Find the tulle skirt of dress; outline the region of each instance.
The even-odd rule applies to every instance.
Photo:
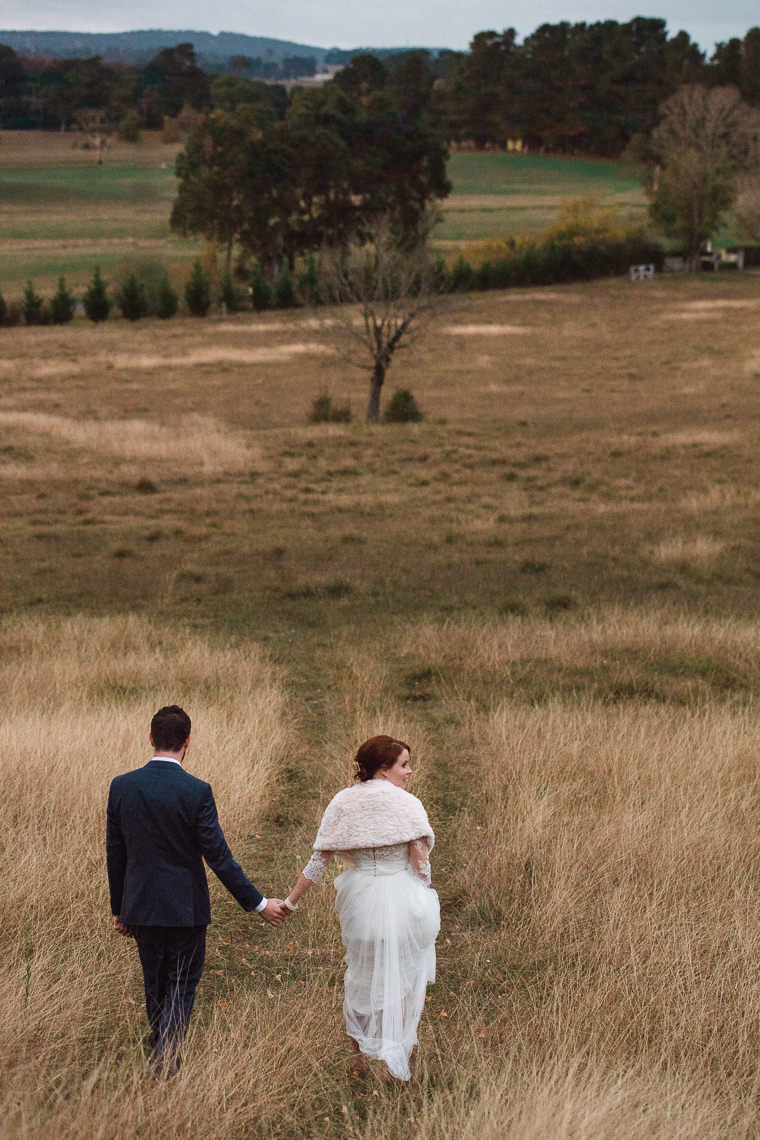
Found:
[[[440,913],[437,893],[422,883],[405,861],[401,863],[346,870],[334,880],[337,892],[336,903],[346,955],[344,1013],[347,1031],[365,1055],[385,1061],[391,1074],[403,1080],[410,1078],[409,1057],[417,1041],[417,1028],[424,1005],[427,984],[435,981],[435,940],[440,927]]]

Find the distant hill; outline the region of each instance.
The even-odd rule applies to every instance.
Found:
[[[58,31],[0,31],[0,41],[22,56],[65,59],[101,56],[105,61],[144,64],[164,48],[187,42],[193,43],[199,63],[219,64],[227,62],[231,56],[247,56],[277,63],[288,57],[297,56],[313,57],[320,65],[328,53],[328,49],[287,41],[227,32],[215,34],[201,31],[153,29],[118,33],[85,33]]]

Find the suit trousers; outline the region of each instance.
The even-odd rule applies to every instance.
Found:
[[[149,1062],[160,1069],[164,1063],[177,1065],[177,1050],[185,1034],[194,1003],[196,990],[202,974],[205,958],[207,926],[189,927],[137,926],[133,927],[144,978],[146,1010],[151,1032],[152,1053]]]

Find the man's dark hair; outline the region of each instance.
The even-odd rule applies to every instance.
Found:
[[[158,751],[163,750],[174,752],[181,750],[191,731],[191,719],[182,708],[176,705],[161,707],[152,718],[150,730],[154,746]]]

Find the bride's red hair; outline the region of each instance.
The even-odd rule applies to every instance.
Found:
[[[354,761],[357,767],[355,779],[361,782],[371,780],[377,772],[392,767],[395,762],[404,750],[411,753],[409,746],[405,743],[388,735],[382,734],[373,737],[364,742],[357,751]]]

